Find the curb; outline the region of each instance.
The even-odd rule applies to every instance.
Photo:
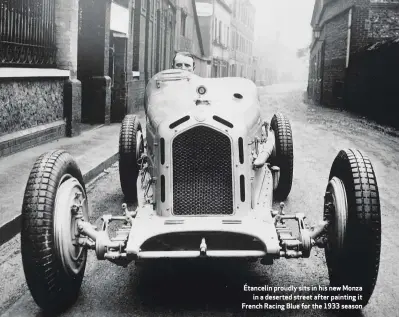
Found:
[[[20,232],[21,228],[21,215],[20,213],[14,218],[0,227],[0,246],[10,240]],[[100,174],[104,170],[110,167],[117,161],[119,157],[119,153],[115,153],[107,159],[98,165],[93,168],[83,175],[83,179],[86,184]]]

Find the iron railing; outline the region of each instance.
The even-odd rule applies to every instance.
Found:
[[[0,66],[6,66],[49,67],[55,67],[56,48],[55,43],[55,7],[54,0],[0,0]]]

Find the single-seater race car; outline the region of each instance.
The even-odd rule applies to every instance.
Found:
[[[127,203],[135,203],[138,208],[132,209],[124,202],[119,216],[103,215],[101,228],[95,228],[89,221],[88,198],[80,169],[69,154],[61,150],[54,150],[39,157],[33,167],[26,188],[22,209],[21,251],[26,280],[34,300],[42,309],[50,311],[68,307],[78,296],[84,274],[88,251],[93,250],[99,260],[107,260],[124,267],[134,261],[144,261],[148,259],[199,258],[230,258],[259,259],[262,264],[270,265],[278,258],[309,258],[313,247],[324,247],[331,285],[357,287],[363,298],[356,303],[366,305],[372,295],[378,274],[381,237],[381,211],[376,177],[370,160],[358,150],[346,149],[340,151],[333,162],[326,184],[321,224],[308,229],[300,205],[295,207],[298,212],[286,214],[283,202],[278,210],[273,209],[273,201],[284,201],[292,189],[294,159],[292,130],[288,118],[280,112],[272,116],[270,123],[261,118],[260,103],[256,86],[249,80],[241,78],[202,78],[188,72],[179,70],[166,70],[155,75],[148,83],[145,95],[146,128],[144,132],[137,115],[127,114],[121,125],[119,145],[119,168],[121,188]],[[116,221],[121,223],[113,237],[109,235],[109,224]],[[288,224],[289,220],[297,224],[299,234],[294,234]]]

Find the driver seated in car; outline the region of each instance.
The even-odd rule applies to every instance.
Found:
[[[195,67],[195,63],[193,55],[188,52],[177,52],[173,60],[173,65],[171,66],[175,69],[180,69],[185,70],[190,72],[194,72]]]

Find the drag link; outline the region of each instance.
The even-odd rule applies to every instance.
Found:
[[[125,240],[122,241],[118,240],[115,241],[110,239],[108,232],[108,224],[113,221],[122,221],[129,222],[132,218],[130,215],[120,216],[105,215],[101,218],[103,222],[102,226],[102,230],[98,230],[94,229],[92,225],[88,222],[81,219],[78,220],[77,225],[80,234],[92,240],[86,242],[86,246],[91,249],[95,250],[97,258],[100,260],[109,259],[117,259],[124,258],[123,254],[125,246]],[[126,229],[122,230],[126,232]]]

